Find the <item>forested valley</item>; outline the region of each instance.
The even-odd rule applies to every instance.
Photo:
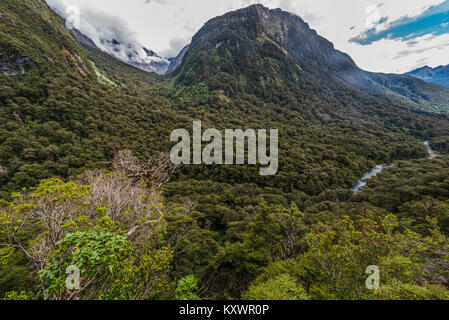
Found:
[[[370,82],[355,87],[352,82],[362,74],[350,57],[335,50],[330,42],[316,35],[298,16],[256,5],[212,19],[195,35],[182,63],[173,73],[161,76],[133,68],[78,40],[43,0],[2,0],[0,7],[0,67],[6,71],[0,74],[0,299],[173,299],[188,300],[211,299],[277,300],[394,299],[402,300],[449,299],[449,146],[448,89],[403,77],[400,86],[412,82],[411,88],[364,89]],[[260,176],[258,165],[171,165],[168,156],[171,148],[170,133],[177,128],[191,129],[194,120],[201,120],[205,128],[277,128],[279,132],[279,172],[273,176]],[[394,164],[375,177],[356,195],[351,189],[363,174],[378,164]],[[72,292],[66,289],[67,267],[74,265],[80,266],[81,288]],[[369,290],[365,285],[367,267],[375,264],[381,271],[380,290]],[[431,159],[423,142],[427,140],[440,155]]]

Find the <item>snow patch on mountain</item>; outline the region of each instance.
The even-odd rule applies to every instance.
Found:
[[[154,52],[146,48],[136,39],[134,34],[130,29],[127,24],[117,17],[108,15],[104,13],[84,8],[80,8],[77,31],[91,40],[102,51],[126,63],[146,71],[161,74],[165,74],[170,64],[170,61],[161,57]],[[64,19],[67,19],[71,12],[65,0],[46,0],[50,7],[59,15]]]

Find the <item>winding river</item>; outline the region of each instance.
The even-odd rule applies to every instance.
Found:
[[[378,165],[376,166],[368,172],[363,175],[362,177],[351,189],[355,194],[359,193],[367,184],[369,179],[370,179],[382,172],[385,168],[388,168],[394,166],[394,164],[387,164],[385,165]],[[430,145],[429,141],[425,141],[423,142],[426,147],[427,147],[429,155],[429,159],[433,159],[439,156],[440,154],[436,151],[431,148]]]
[[[391,165],[378,165],[372,169],[368,172],[364,174],[362,178],[352,187],[352,192],[353,190],[355,194],[361,191],[361,189],[367,185],[367,180],[368,180],[375,176],[384,170],[385,168],[393,166],[393,165],[389,164]]]

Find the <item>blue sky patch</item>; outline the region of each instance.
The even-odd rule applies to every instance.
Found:
[[[374,27],[354,38],[350,39],[350,41],[362,45],[369,45],[377,41],[384,39],[398,39],[404,41],[408,41],[412,39],[426,35],[432,35],[436,36],[449,33],[449,0],[438,5],[432,6],[419,15],[414,17],[404,17],[388,24],[387,28],[379,31]],[[379,23],[382,23],[387,18],[383,18]]]

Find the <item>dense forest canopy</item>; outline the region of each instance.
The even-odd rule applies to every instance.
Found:
[[[0,76],[0,268],[0,297],[11,299],[413,299],[449,299],[449,119],[444,112],[449,105],[448,90],[407,77],[391,78],[361,72],[349,56],[335,50],[331,43],[315,34],[300,18],[256,5],[211,20],[196,34],[178,70],[163,77],[133,68],[79,41],[43,0],[2,1],[0,5],[0,65],[4,71]],[[171,131],[182,127],[190,131],[194,120],[201,120],[205,128],[279,129],[279,172],[276,176],[262,177],[257,165],[196,165],[171,168],[164,156],[174,144],[169,140]],[[392,164],[356,195],[350,188],[366,171],[378,164]],[[65,288],[66,267],[80,265],[82,289],[70,293]],[[378,292],[365,288],[366,267],[377,264],[382,273],[382,284]],[[442,155],[430,160],[424,139]],[[167,172],[155,174],[161,165]]]

